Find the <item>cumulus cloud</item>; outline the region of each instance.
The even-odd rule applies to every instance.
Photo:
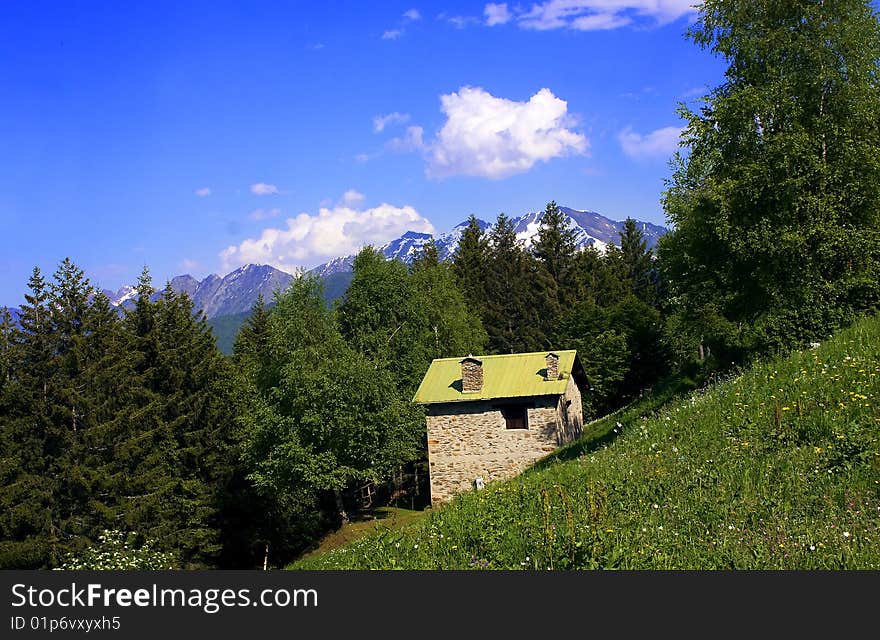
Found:
[[[490,3],[485,5],[484,12],[487,26],[493,26],[507,23],[513,18],[508,8],[506,3]]]
[[[254,210],[250,213],[248,217],[252,220],[258,221],[272,218],[277,217],[281,214],[281,210],[279,208],[275,208],[267,209],[259,208]]]
[[[546,161],[569,154],[582,154],[588,152],[589,142],[585,136],[570,129],[572,118],[568,115],[566,102],[557,97],[547,88],[543,88],[524,103],[493,96],[481,88],[463,87],[457,92],[441,96],[441,107],[447,119],[434,141],[426,147],[428,163],[427,175],[438,178],[454,175],[471,175],[498,179],[530,170],[537,161]]]
[[[317,214],[301,213],[297,217],[287,219],[283,227],[264,229],[259,237],[247,239],[236,246],[229,246],[219,254],[224,269],[229,270],[248,263],[268,264],[289,272],[294,272],[301,267],[311,267],[334,257],[352,254],[367,244],[382,245],[409,230],[434,234],[434,226],[412,206],[399,207],[384,203],[379,206],[363,210],[349,206],[341,205],[331,208],[322,207]]]
[[[400,137],[396,137],[387,142],[387,147],[393,151],[404,152],[418,150],[424,148],[423,133],[423,128],[419,126],[409,126],[406,130],[405,135]]]
[[[671,126],[658,129],[643,135],[633,131],[631,127],[626,128],[618,134],[618,139],[625,154],[631,158],[638,159],[668,158],[677,150],[680,136],[684,128]]]
[[[356,205],[360,203],[364,200],[365,196],[361,193],[353,189],[349,189],[343,194],[342,199],[342,203],[348,206],[352,206]]]
[[[632,24],[646,24],[663,25],[694,12],[695,0],[550,0],[533,4],[528,8],[517,6],[512,14],[506,4],[488,3],[484,9],[487,26],[502,24],[513,19],[522,29],[547,30],[566,28],[584,31],[613,29]]]
[[[278,195],[279,191],[276,185],[259,182],[251,185],[250,188],[251,193],[257,195]]]
[[[386,40],[394,40],[400,37],[404,32],[400,29],[393,29],[391,30],[387,30],[382,34],[381,39]]]
[[[212,190],[208,187],[202,187],[204,188],[199,188],[195,190],[195,194],[199,197],[205,197],[210,195]]]
[[[374,132],[382,132],[387,126],[400,123],[405,123],[409,120],[410,116],[408,113],[393,112],[383,115],[378,115],[373,118],[373,126]]]
[[[403,18],[412,21],[416,21],[420,20],[422,16],[418,10],[414,8],[412,8],[403,13]]]

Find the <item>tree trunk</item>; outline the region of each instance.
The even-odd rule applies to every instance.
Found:
[[[336,503],[337,510],[341,520],[341,524],[344,525],[349,523],[349,519],[347,513],[344,508],[341,492],[337,490],[334,490],[334,496]]]

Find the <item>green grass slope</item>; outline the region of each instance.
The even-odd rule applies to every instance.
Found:
[[[863,319],[818,348],[756,365],[741,375],[669,403],[644,418],[626,411],[594,425],[586,437],[515,479],[462,495],[404,531],[382,530],[338,549],[293,563],[292,569],[566,569],[599,568],[654,569],[880,569],[880,318]],[[609,442],[604,432],[609,430],[622,432]]]

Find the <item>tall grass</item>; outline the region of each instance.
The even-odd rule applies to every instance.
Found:
[[[661,569],[880,569],[880,318],[864,319],[817,348],[758,364],[743,374],[667,404],[647,418],[636,418],[635,408],[598,424],[584,439],[513,480],[462,495],[404,531],[382,531],[324,555],[293,564],[295,569],[486,569],[579,569],[594,568]]]

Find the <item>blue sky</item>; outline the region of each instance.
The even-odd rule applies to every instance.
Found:
[[[29,273],[36,264],[48,274],[68,255],[100,286],[113,289],[133,281],[146,263],[158,284],[177,274],[225,273],[246,261],[309,267],[366,242],[382,243],[408,229],[445,232],[472,213],[492,221],[501,211],[513,216],[541,208],[550,200],[620,219],[630,216],[663,224],[660,196],[680,122],[674,110],[680,101],[693,101],[722,78],[723,64],[682,37],[693,16],[686,0],[554,0],[527,5],[466,3],[198,3],[21,3],[4,5],[0,26],[0,304],[19,305]]]

